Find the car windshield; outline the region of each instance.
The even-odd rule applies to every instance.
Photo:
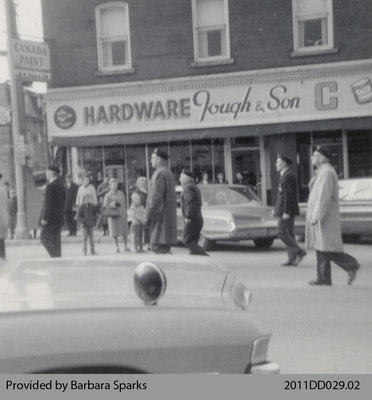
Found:
[[[220,187],[216,186],[200,186],[202,197],[203,205],[217,206],[226,205],[240,205],[245,204],[256,205],[260,202],[259,199],[249,187],[243,186],[224,186]]]

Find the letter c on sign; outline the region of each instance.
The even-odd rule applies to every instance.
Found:
[[[317,83],[315,86],[315,105],[316,109],[320,111],[325,110],[333,110],[338,108],[338,98],[334,96],[329,97],[329,98],[328,102],[325,101],[324,96],[325,89],[328,88],[329,93],[332,93],[337,92],[337,83],[335,82],[323,82],[321,83]]]

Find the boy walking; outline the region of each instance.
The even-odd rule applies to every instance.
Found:
[[[130,229],[130,233],[134,246],[136,253],[143,252],[143,238],[144,232],[145,214],[145,210],[141,202],[141,199],[138,193],[132,193],[132,203],[129,210],[128,214],[132,221]]]
[[[94,244],[94,228],[96,220],[98,209],[97,211],[97,206],[92,204],[90,195],[86,194],[83,199],[83,204],[79,206],[77,213],[77,217],[82,226],[83,236],[83,251],[84,255],[87,255],[87,242],[89,237],[90,248],[92,255],[96,254]]]

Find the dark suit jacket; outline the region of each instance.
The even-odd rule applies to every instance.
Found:
[[[279,182],[277,199],[275,205],[275,211],[274,215],[277,217],[282,217],[284,213],[294,216],[299,214],[299,209],[297,195],[297,184],[295,175],[288,169],[284,174],[280,176]]]
[[[65,204],[64,211],[67,212],[71,212],[74,207],[76,203],[76,198],[79,186],[72,182],[69,188],[68,188],[66,183],[65,190]]]
[[[45,189],[44,200],[41,216],[41,220],[45,220],[49,225],[57,225],[62,226],[64,223],[64,214],[65,192],[65,188],[57,179],[50,183],[48,183]]]
[[[200,190],[194,182],[190,181],[183,185],[183,190],[181,194],[181,205],[182,213],[185,218],[191,219],[196,218],[202,218],[201,213],[201,207],[202,203]]]

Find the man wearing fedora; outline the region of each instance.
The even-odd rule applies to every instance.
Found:
[[[44,246],[51,257],[61,257],[61,230],[64,223],[65,188],[59,181],[59,168],[50,164],[47,168],[46,176],[48,183],[45,188],[44,199],[40,221],[41,227],[41,241]]]
[[[332,166],[331,161],[335,155],[332,150],[324,146],[318,146],[314,152],[311,159],[311,164],[317,168],[314,175],[309,184],[310,192],[308,202],[306,221],[306,242],[307,248],[315,248],[317,260],[317,278],[309,282],[310,285],[332,285],[331,272],[331,260],[347,272],[349,286],[355,280],[356,273],[360,266],[357,260],[350,255],[343,252],[343,246],[341,232],[341,226],[339,210],[338,178],[336,172]]]
[[[176,244],[177,240],[177,226],[176,203],[176,197],[174,176],[168,166],[168,153],[156,147],[151,156],[151,161],[152,167],[156,169],[151,178],[150,189],[148,195],[148,201],[146,209],[146,221],[149,225],[150,239],[150,245],[152,250],[156,253],[170,253],[171,244]]]
[[[189,250],[189,255],[202,255],[206,256],[208,255],[202,247],[198,245],[201,230],[203,226],[203,220],[201,210],[202,201],[200,190],[194,181],[193,174],[190,170],[183,169],[180,176],[180,181],[182,185],[181,202],[181,206],[184,222],[183,243]]]
[[[297,195],[297,184],[295,175],[290,169],[290,167],[293,163],[289,157],[283,154],[279,154],[277,158],[275,166],[280,175],[279,182],[277,199],[275,205],[274,216],[278,218],[278,236],[286,246],[288,256],[288,260],[280,265],[285,266],[297,266],[306,254],[306,252],[300,247],[295,238],[294,231],[294,222],[295,216],[299,215],[299,209]]]

